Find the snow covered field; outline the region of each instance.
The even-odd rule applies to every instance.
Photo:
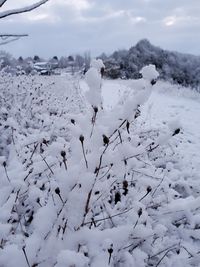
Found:
[[[200,258],[200,143],[200,126],[199,122],[200,108],[200,95],[189,90],[161,82],[153,86],[145,81],[104,80],[102,85],[103,109],[90,107],[86,100],[88,88],[84,79],[63,76],[30,78],[24,77],[3,77],[0,86],[1,115],[0,120],[0,170],[1,174],[0,185],[0,267],[48,267],[84,267],[88,266],[97,267],[115,266],[120,267],[142,267],[146,266],[173,267],[199,266]],[[153,92],[146,102],[133,92],[135,88],[140,88],[140,84]]]
[[[152,128],[158,128],[162,127],[172,120],[179,121],[182,127],[182,134],[176,137],[180,142],[178,148],[183,165],[184,171],[182,171],[182,175],[186,178],[192,176],[200,179],[200,139],[200,94],[190,89],[178,87],[178,86],[163,82],[158,82],[154,89],[152,94],[145,106],[143,112],[143,117],[151,129]],[[125,81],[105,81],[103,89],[104,102],[106,107],[114,106],[126,90],[131,91],[127,87],[131,81]]]
[[[200,94],[190,89],[185,88],[165,82],[159,81],[155,87],[150,98],[144,107],[142,115],[144,120],[146,121],[150,128],[158,128],[162,127],[171,121],[177,120],[182,125],[182,134],[176,137],[180,142],[178,148],[180,159],[183,163],[183,169],[182,174],[187,180],[187,176],[197,177],[200,180],[200,164],[199,166],[200,160]],[[135,83],[131,80],[128,81],[124,80],[104,80],[102,89],[105,108],[110,109],[114,107],[120,100],[124,94],[131,91],[129,86]],[[87,86],[85,82],[81,80],[80,85],[84,93],[87,89]]]

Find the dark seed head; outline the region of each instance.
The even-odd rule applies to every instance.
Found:
[[[47,140],[45,139],[43,139],[43,144],[47,145]]]
[[[128,182],[129,181],[125,180],[123,182],[123,189],[127,188],[128,186]]]
[[[103,141],[105,145],[108,145],[109,143],[109,138],[105,135],[103,135]]]
[[[156,79],[152,79],[151,82],[151,84],[152,86],[156,84],[157,80]]]
[[[151,186],[148,186],[146,190],[147,190],[147,193],[151,192],[152,190]]]
[[[141,207],[138,211],[138,216],[140,217],[142,214],[142,209]]]
[[[109,254],[112,254],[113,252],[113,248],[109,248],[108,251]]]
[[[82,135],[80,135],[79,139],[82,144],[84,141],[84,136]]]
[[[61,151],[61,153],[60,153],[63,158],[67,157],[66,156],[66,152],[65,151]]]
[[[60,194],[60,190],[58,186],[55,190],[55,193],[59,195]]]
[[[27,237],[29,237],[29,234],[26,232],[24,232],[24,236]]]
[[[121,201],[121,196],[120,192],[116,192],[115,195],[115,204],[116,204]]]
[[[173,136],[174,136],[180,133],[180,128],[177,128],[172,135]]]
[[[98,111],[98,107],[94,106],[93,109],[96,114]]]

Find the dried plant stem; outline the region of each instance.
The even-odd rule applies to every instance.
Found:
[[[173,245],[172,245],[168,247],[167,248],[162,250],[155,254],[149,257],[149,259],[151,259],[158,256],[159,255],[165,252],[165,251],[169,251],[174,249],[179,245],[175,244]]]
[[[32,267],[31,266],[28,259],[25,249],[25,247],[23,247],[22,250],[24,254],[28,267]]]
[[[39,144],[40,143],[38,143],[34,145],[34,148],[29,160],[31,161],[32,158]]]
[[[109,137],[109,140],[122,126],[128,121],[126,119],[124,120],[123,121],[113,132]]]
[[[94,109],[94,114],[92,118],[92,127],[90,136],[91,138],[93,133],[95,122],[96,122],[97,112],[99,111]]]
[[[2,165],[4,166],[4,168],[6,175],[7,179],[9,182],[10,184],[10,179],[8,175],[6,165]]]
[[[147,191],[147,192],[143,197],[139,199],[139,202],[143,200],[150,192],[151,191]]]
[[[153,197],[158,189],[162,183],[165,177],[165,174],[162,179],[157,186],[152,194],[152,198]]]
[[[100,157],[99,164],[98,169],[97,167],[96,177],[98,177],[102,162],[103,156],[105,153],[107,149],[109,144],[107,144]]]
[[[83,154],[86,166],[87,170],[88,168],[88,164],[85,151],[83,142],[81,142]]]
[[[155,266],[156,267],[158,267],[162,261],[167,255],[169,252],[173,250],[174,249],[170,249],[166,251],[166,252],[157,263]]]
[[[42,159],[45,163],[52,174],[54,174],[54,173],[50,166],[47,162],[45,158],[40,154],[40,155]]]
[[[93,220],[96,222],[94,223],[100,222],[106,220],[110,220],[112,218],[119,216],[128,212],[134,208],[132,207],[126,210],[121,212],[114,215],[109,216],[101,219]],[[92,223],[92,221],[88,221],[90,222],[86,222],[81,226],[87,225]]]

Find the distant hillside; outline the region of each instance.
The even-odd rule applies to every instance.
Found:
[[[123,78],[127,79],[132,78],[139,78],[140,76],[139,72],[142,67],[148,64],[154,64],[159,72],[162,79],[170,81],[186,86],[190,86],[196,88],[200,86],[200,57],[181,53],[164,50],[151,44],[148,40],[145,39],[140,41],[134,46],[127,50],[123,50],[115,51],[112,55],[108,57],[103,53],[100,57],[104,60],[107,70],[106,75],[111,78]]]

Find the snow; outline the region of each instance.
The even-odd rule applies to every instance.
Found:
[[[199,120],[200,108],[200,95],[188,89],[184,88],[179,89],[178,87],[170,84],[171,83],[158,82],[149,99],[144,108],[144,112],[143,117],[148,121],[149,127],[157,128],[169,125],[172,131],[176,128],[182,128],[182,133],[180,138],[181,142],[179,145],[179,153],[181,153],[181,157],[190,165],[191,171],[195,168],[199,169],[197,162],[199,162],[200,140],[200,134],[199,136],[200,128]],[[131,83],[133,88],[138,83],[132,80],[127,81],[119,80],[113,81],[109,80],[104,82],[102,89],[103,100],[105,108],[108,109],[114,108],[123,96],[125,94],[130,91],[129,87]],[[87,88],[83,81],[81,84],[84,92]]]
[[[159,73],[156,70],[155,65],[150,64],[150,65],[143,67],[141,71],[139,72],[143,75],[142,76],[145,80],[149,80],[149,81],[157,79],[159,77]]]
[[[88,266],[88,260],[83,254],[74,252],[75,251],[66,250],[64,250],[60,252],[58,256],[58,260],[56,266],[57,267],[69,267],[73,266],[80,267],[84,267]]]
[[[86,81],[77,77],[62,76],[42,77],[8,77],[1,74],[3,84],[0,88],[1,115],[0,120],[0,173],[0,266],[6,267],[19,266],[61,267],[112,266],[128,267],[159,266],[199,266],[200,223],[199,206],[200,191],[199,176],[200,171],[199,162],[200,140],[199,131],[200,97],[195,92],[159,81],[155,85],[150,82],[158,77],[154,66],[145,67],[142,71],[143,78],[136,81],[108,81],[101,78],[100,69],[104,65],[99,61],[94,61],[86,76]]]
[[[98,107],[101,103],[102,102],[101,97],[101,76],[99,72],[96,68],[90,68],[87,72],[85,76],[86,77],[86,81],[89,87],[89,91],[86,92],[86,97],[89,102],[92,106],[96,106]]]
[[[85,76],[85,80],[89,88],[89,89],[86,93],[86,97],[89,103],[94,107],[96,107],[101,106],[102,102],[101,86],[102,86],[101,68],[103,68],[105,67],[101,59],[93,59],[91,62],[91,66],[89,70],[86,72]]]
[[[92,59],[91,62],[90,67],[93,68],[97,69],[99,71],[102,69],[100,68],[105,68],[105,65],[104,65],[102,60],[100,59]]]

